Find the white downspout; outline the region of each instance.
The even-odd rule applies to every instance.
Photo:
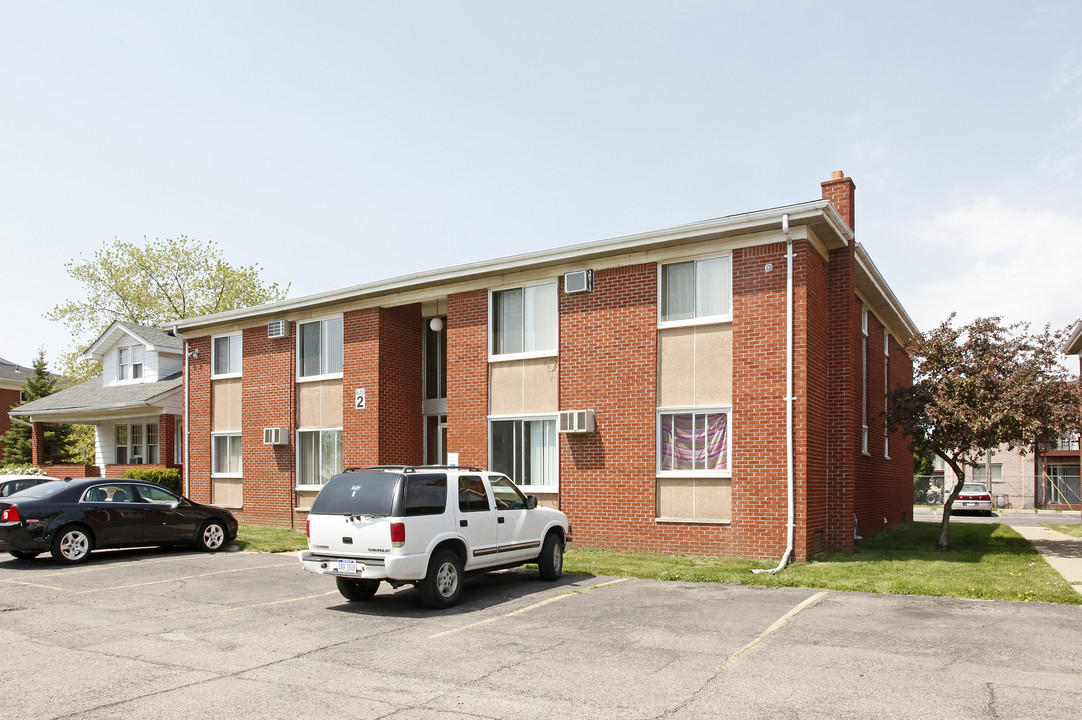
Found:
[[[793,338],[794,332],[793,309],[793,269],[794,259],[792,239],[790,234],[788,213],[782,215],[782,231],[786,239],[787,280],[786,295],[786,451],[787,477],[787,503],[788,513],[786,550],[777,567],[770,569],[754,569],[752,573],[767,573],[776,574],[787,566],[794,548],[795,517],[794,482],[793,398]]]
[[[188,340],[184,340],[184,411],[182,421],[183,425],[182,433],[184,468],[184,497],[190,497],[190,452],[189,431],[190,395],[190,352]]]

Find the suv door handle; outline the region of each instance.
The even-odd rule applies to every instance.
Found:
[[[463,519],[461,520],[460,521],[460,527],[467,527],[468,525],[468,521],[464,519]]]
[[[498,518],[498,522],[499,524],[503,524],[505,522],[505,518],[503,516],[499,516]]]

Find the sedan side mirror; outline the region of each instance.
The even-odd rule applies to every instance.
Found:
[[[528,495],[526,498],[526,509],[535,509],[538,502],[536,496],[532,495]]]

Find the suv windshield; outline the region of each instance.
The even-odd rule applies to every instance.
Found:
[[[340,474],[332,477],[319,493],[313,503],[310,513],[317,514],[387,516],[391,514],[396,487],[402,476],[396,473],[376,471],[360,471]]]

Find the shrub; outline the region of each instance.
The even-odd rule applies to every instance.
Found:
[[[46,475],[45,471],[33,465],[8,465],[10,466],[0,467],[0,475]]]
[[[134,479],[156,483],[178,494],[182,493],[181,486],[181,478],[179,469],[175,468],[147,468],[145,469],[129,469],[124,472],[122,476],[125,479]]]

